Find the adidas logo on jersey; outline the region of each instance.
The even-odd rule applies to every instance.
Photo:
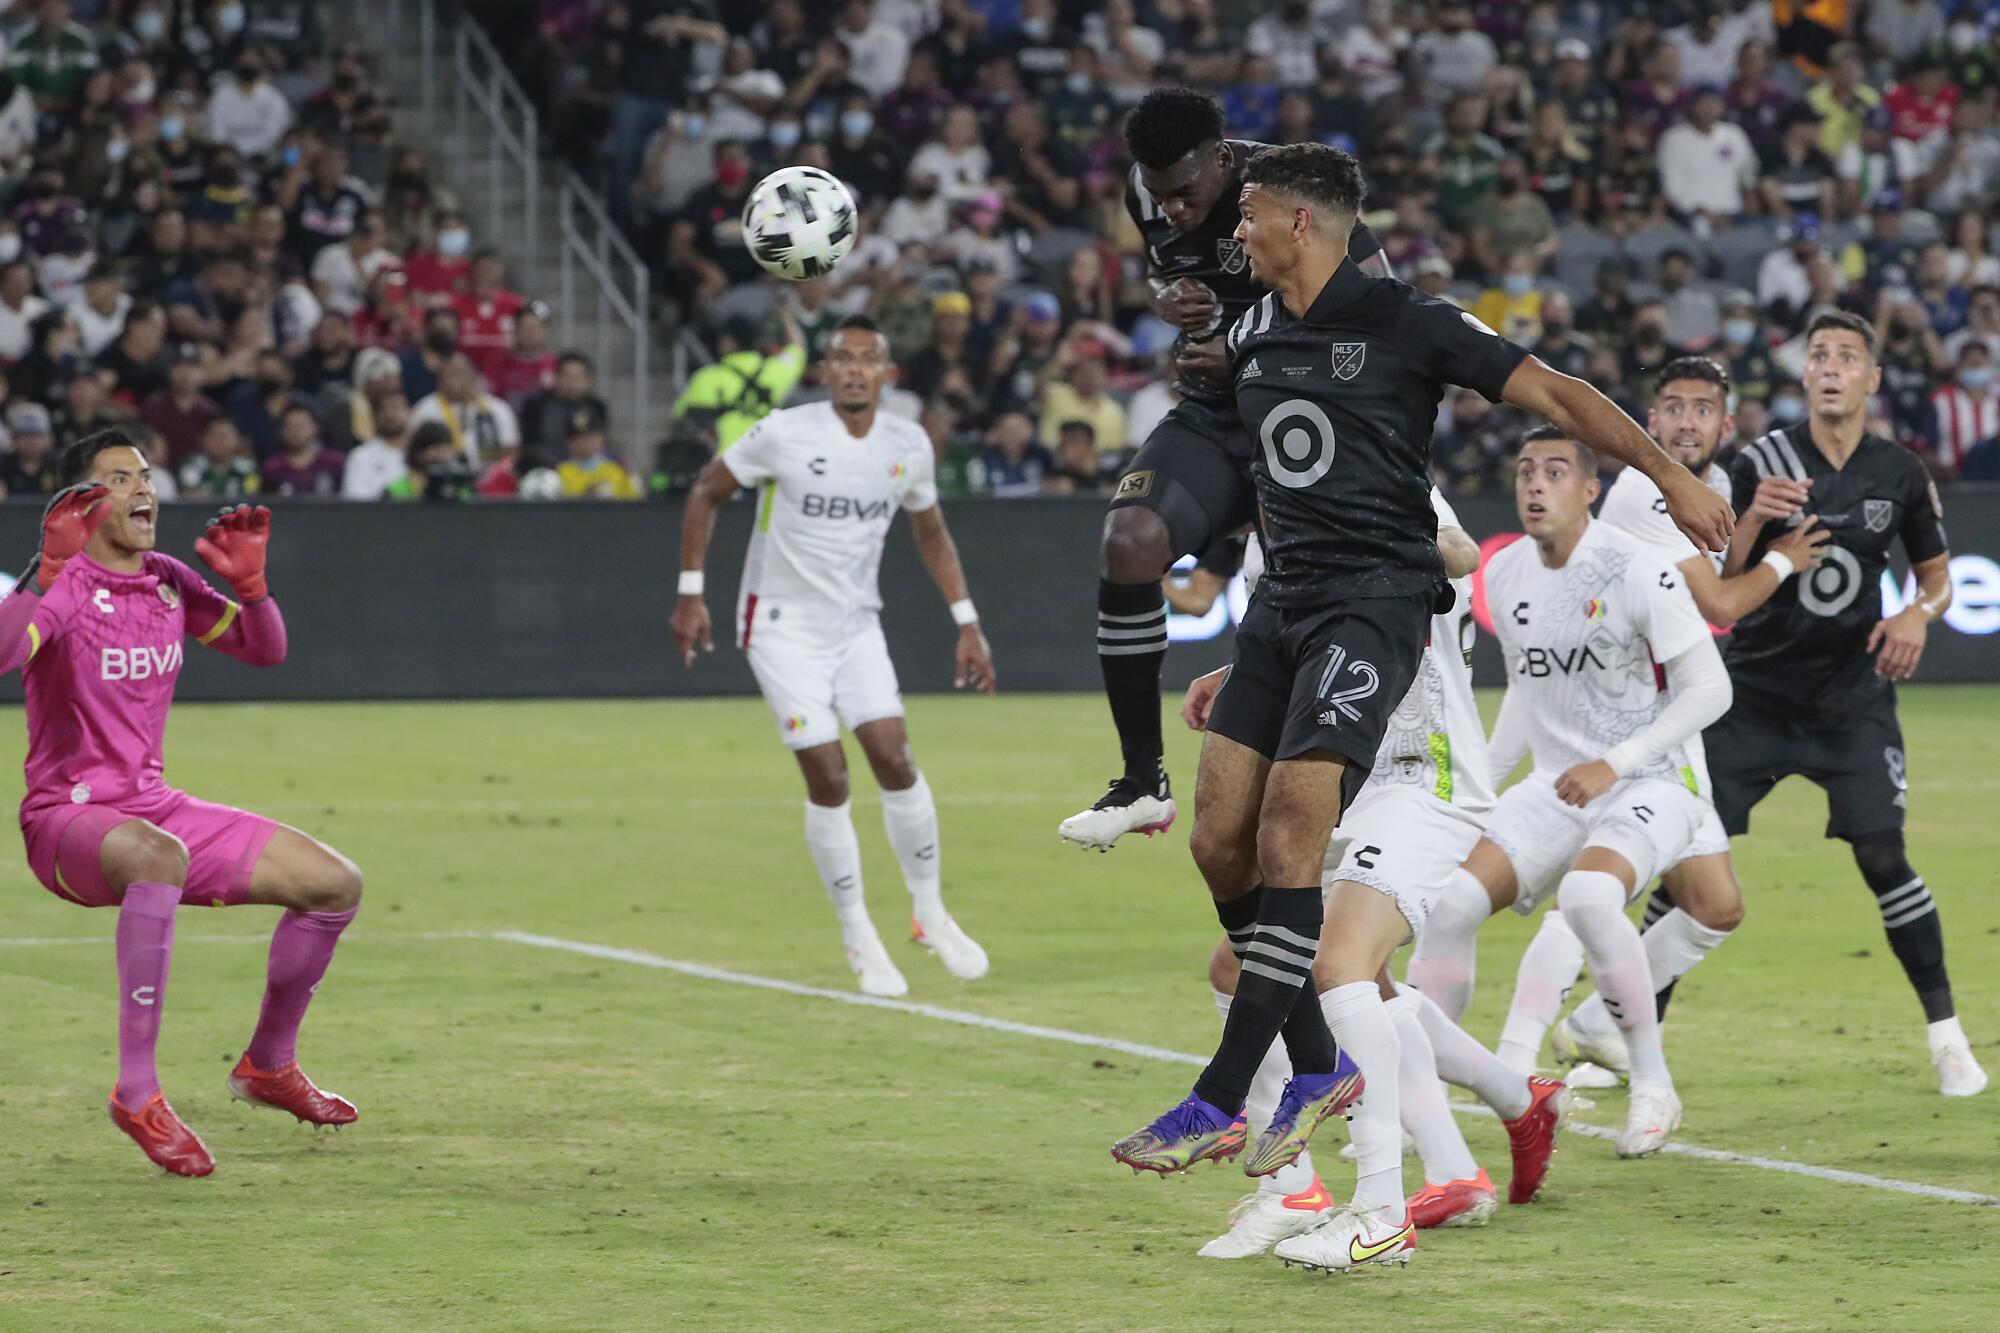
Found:
[[[1239,381],[1260,376],[1262,372],[1257,360],[1253,356],[1239,376]]]

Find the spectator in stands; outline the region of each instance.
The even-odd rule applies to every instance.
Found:
[[[148,223],[144,240],[136,246],[132,258],[137,262],[133,274],[134,291],[167,292],[176,285],[193,279],[197,271],[195,259],[189,248],[185,215],[177,208],[164,208]]]
[[[1009,185],[1005,193],[1007,218],[1034,233],[1058,226],[1073,226],[1079,221],[1083,199],[1080,165],[1061,142],[1050,137],[1045,114],[1037,103],[1022,101],[1008,109],[998,166],[999,177]]]
[[[1570,124],[1562,102],[1547,99],[1536,106],[1531,134],[1521,152],[1529,188],[1541,198],[1555,220],[1565,220],[1585,206],[1585,176],[1592,156]]]
[[[1971,288],[1966,325],[1940,341],[1944,357],[1954,362],[1963,343],[1974,338],[1987,342],[1990,351],[2000,348],[2000,284],[1981,284]]]
[[[354,362],[357,354],[352,323],[346,318],[328,311],[317,323],[306,351],[294,360],[295,384],[300,393],[317,402],[320,411],[324,412],[346,402],[353,389]]]
[[[207,107],[209,140],[228,147],[249,159],[260,159],[275,148],[291,128],[294,113],[284,94],[266,80],[259,59],[246,52],[236,57],[231,78],[220,81],[211,93]]]
[[[1721,118],[1724,107],[1721,91],[1712,85],[1697,89],[1685,117],[1663,133],[1657,150],[1662,192],[1669,208],[1683,221],[1698,221],[1709,226],[1730,221],[1744,213],[1757,181],[1759,160],[1743,129]]]
[[[435,421],[413,427],[406,448],[406,472],[387,485],[381,498],[394,501],[428,500],[445,501],[461,499],[472,489],[472,479],[446,428]]]
[[[565,498],[638,499],[643,497],[643,490],[634,476],[606,452],[605,418],[592,405],[582,405],[573,410],[564,427],[564,453],[556,469]]]
[[[1829,56],[1829,76],[1808,92],[1806,101],[1822,118],[1821,148],[1837,162],[1847,148],[1858,140],[1866,113],[1882,104],[1880,94],[1864,82],[1866,70],[1858,48],[1852,42],[1843,42],[1834,47]]]
[[[1874,107],[1862,116],[1859,137],[1844,148],[1836,160],[1842,215],[1857,216],[1884,191],[1914,191],[1922,174],[1915,145],[1892,134],[1893,116],[1886,107]]]
[[[511,345],[490,378],[488,387],[516,407],[531,395],[548,389],[554,381],[558,355],[549,345],[547,330],[549,310],[542,302],[525,303],[516,314]]]
[[[752,142],[764,139],[771,115],[779,108],[786,90],[785,81],[773,70],[758,67],[757,50],[747,38],[738,36],[729,40],[724,49],[721,72],[696,81],[694,89],[707,95],[715,134]]]
[[[208,423],[200,438],[199,452],[182,464],[178,473],[179,490],[185,499],[233,500],[258,494],[262,486],[259,473],[239,432],[228,416],[219,416]]]
[[[1429,253],[1416,260],[1411,281],[1413,285],[1427,294],[1454,304],[1460,304],[1450,294],[1449,287],[1455,275],[1452,263],[1441,254]]]
[[[666,243],[667,290],[686,306],[704,305],[719,297],[730,285],[754,281],[762,272],[742,240],[741,215],[752,186],[749,153],[741,142],[724,140],[714,146],[715,180],[694,193],[669,224]]]
[[[1960,87],[1948,80],[1944,62],[1937,53],[1919,53],[1904,65],[1904,79],[1890,87],[1884,97],[1883,108],[1891,113],[1893,135],[1917,147],[1919,161],[1933,161],[1951,127],[1953,112],[1961,95]]]
[[[123,288],[119,272],[108,264],[99,263],[86,277],[79,298],[70,303],[71,312],[77,324],[84,355],[95,357],[121,333],[133,302],[132,298]]]
[[[210,424],[222,415],[220,406],[203,389],[205,378],[204,358],[200,347],[190,343],[179,343],[173,348],[168,387],[140,401],[139,417],[165,441],[169,463],[176,468],[195,455]]]
[[[1009,412],[1000,416],[988,431],[979,459],[986,491],[997,498],[1022,498],[1042,495],[1045,477],[1053,471],[1054,463],[1047,449],[1035,439],[1034,427],[1025,413]]]
[[[69,0],[41,0],[33,5],[34,20],[14,34],[8,43],[7,64],[15,79],[31,91],[45,114],[60,114],[75,104],[88,77],[101,66],[95,38],[89,30],[71,21],[72,11]]]
[[[329,446],[350,455],[357,446],[380,434],[374,417],[383,402],[392,394],[401,395],[401,365],[394,354],[382,347],[365,347],[355,353],[349,369],[347,393],[333,401],[322,403],[320,415],[322,440]]]
[[[1537,261],[1532,252],[1518,251],[1505,260],[1473,307],[1473,315],[1488,327],[1508,338],[1523,343],[1532,343],[1539,337],[1543,293],[1537,282]]]
[[[249,275],[239,255],[225,250],[208,255],[197,273],[166,288],[164,298],[169,314],[169,324],[176,337],[210,343],[225,342],[230,327],[249,301]]]
[[[1771,76],[1771,48],[1765,41],[1753,40],[1745,43],[1738,54],[1733,77],[1723,94],[1727,118],[1743,130],[1760,154],[1769,150],[1782,133],[1787,112],[1794,104],[1791,94],[1785,85]]]
[[[55,451],[50,414],[47,408],[34,401],[14,404],[7,414],[7,427],[11,437],[11,448],[0,455],[0,495],[15,497],[52,495],[59,488],[58,459]]]
[[[15,180],[26,173],[38,135],[38,113],[32,91],[7,68],[0,68],[0,177]]]
[[[2000,259],[1990,251],[1986,219],[1978,212],[1968,209],[1957,213],[1951,220],[1951,245],[1947,261],[1947,276],[1951,282],[1970,288],[2000,285]]]
[[[1507,156],[1501,143],[1482,132],[1487,114],[1487,100],[1475,93],[1455,97],[1446,108],[1444,129],[1424,149],[1424,157],[1435,165],[1429,168],[1437,174],[1437,205],[1446,222],[1456,227],[1483,207],[1497,179],[1500,162]]]
[[[1820,125],[1818,116],[1807,106],[1793,104],[1784,111],[1778,140],[1765,149],[1760,161],[1758,195],[1763,212],[1785,221],[1805,212],[1821,218],[1836,216],[1836,185],[1834,164],[1819,147]]]
[[[1755,300],[1747,290],[1733,289],[1724,294],[1720,303],[1721,320],[1718,341],[1708,350],[1711,357],[1723,364],[1728,372],[1730,383],[1739,400],[1767,401],[1772,392],[1777,378],[1776,367],[1761,336]]]
[[[33,326],[49,309],[49,303],[34,293],[34,270],[26,260],[15,259],[0,267],[0,359],[11,363],[19,360],[30,352]]]
[[[1810,284],[1807,272],[1808,261],[1820,253],[1821,225],[1817,213],[1795,213],[1792,221],[1779,232],[1786,245],[1770,252],[1760,263],[1757,282],[1756,298],[1761,309],[1775,309],[1781,320],[1789,321],[1809,303]]]
[[[1448,407],[1435,433],[1432,452],[1434,471],[1440,476],[1442,485],[1455,495],[1484,495],[1511,489],[1511,469],[1507,465],[1518,443],[1513,414],[1496,408],[1474,390],[1460,388],[1448,396]],[[1503,484],[1502,472],[1510,474]]]
[[[281,421],[281,450],[264,461],[261,471],[262,491],[267,494],[294,496],[334,496],[340,491],[344,462],[339,452],[323,447],[313,412],[302,404],[295,403],[284,411]]]
[[[967,346],[971,327],[972,303],[965,293],[954,291],[938,295],[932,302],[932,336],[928,346],[902,368],[900,383],[926,401],[947,391],[947,381],[956,380],[955,392],[965,396],[982,390],[990,362],[977,362]]]
[[[1060,301],[1052,294],[1038,291],[1019,303],[1023,315],[1018,323],[1010,323],[993,355],[993,405],[995,412],[1016,411],[1037,416],[1043,393],[1064,368]]]
[[[1916,293],[1930,328],[1941,337],[1948,336],[1963,327],[1967,319],[1970,296],[1966,289],[1950,280],[1949,253],[1943,244],[1934,242],[1923,247],[1918,254],[1916,282]]]
[[[1681,81],[1679,47],[1660,37],[1647,50],[1639,76],[1625,86],[1622,96],[1621,116],[1628,123],[1645,129],[1649,144],[1655,144],[1688,104],[1689,96]]]
[[[996,269],[1010,283],[1017,274],[1019,263],[1018,253],[1010,237],[1001,234],[1002,199],[999,193],[989,193],[967,200],[960,208],[961,224],[944,238],[944,245],[958,269],[964,270],[976,263]]]
[[[1961,100],[1954,111],[1949,135],[1923,183],[1929,188],[1924,200],[1933,211],[1947,211],[1990,205],[1995,188],[2000,188],[2000,137],[1991,132],[1992,114],[1986,97],[1971,97]]]
[[[1746,16],[1734,14],[1725,17],[1725,5],[1719,0],[1706,0],[1696,5],[1691,22],[1666,30],[1664,38],[1678,49],[1679,75],[1684,86],[1712,85],[1719,87],[1730,79],[1736,68],[1740,51],[1752,34]]]
[[[1669,341],[1666,333],[1668,316],[1664,304],[1657,300],[1648,300],[1637,305],[1633,311],[1631,339],[1621,358],[1619,379],[1638,388],[1640,398],[1650,402],[1651,379],[1659,368],[1687,351]]]
[[[450,304],[429,308],[423,314],[421,339],[415,346],[407,348],[400,355],[403,393],[414,404],[435,392],[444,363],[458,350],[459,319],[456,311]]]
[[[288,169],[275,191],[275,201],[285,210],[288,251],[303,270],[314,264],[323,248],[344,241],[361,226],[368,211],[364,185],[349,174],[347,153],[338,146],[326,144],[302,159],[307,170]],[[287,148],[287,156],[297,150]]]
[[[727,448],[790,395],[806,371],[806,349],[797,328],[787,323],[785,345],[774,353],[766,348],[758,320],[739,316],[725,322],[716,336],[717,359],[692,375],[673,407],[677,433],[703,443],[716,452]]]
[[[1501,164],[1495,179],[1495,190],[1471,228],[1472,250],[1481,267],[1491,273],[1506,272],[1510,259],[1525,254],[1531,261],[1530,272],[1538,271],[1554,254],[1558,244],[1554,218],[1543,196],[1528,186],[1527,168],[1521,157],[1510,154]]]
[[[312,260],[310,272],[317,300],[328,310],[348,320],[367,303],[370,285],[383,269],[400,264],[395,254],[385,246],[385,232],[381,213],[374,210],[361,211],[351,232],[344,239],[324,245]]]
[[[445,425],[468,466],[476,470],[488,466],[504,453],[518,450],[521,440],[517,418],[505,401],[481,390],[475,366],[467,355],[458,351],[445,360],[436,392],[417,402],[412,410],[412,422],[436,421]]]
[[[82,368],[80,341],[74,321],[66,309],[51,308],[44,311],[31,325],[29,350],[8,370],[8,378],[17,398],[42,403],[50,402],[70,375]]]
[[[1879,0],[1869,7],[1864,29],[1868,43],[1890,59],[1900,63],[1945,38],[1947,7],[1936,0]]]
[[[375,405],[372,418],[375,429],[373,435],[346,453],[340,492],[343,499],[365,501],[381,500],[386,490],[408,472],[407,445],[411,427],[411,411],[400,391],[390,391]],[[443,438],[449,443],[448,429]]]
[[[277,349],[265,348],[254,355],[254,377],[239,383],[224,399],[223,408],[259,462],[277,455],[283,446],[282,420],[291,408],[305,405],[293,392],[294,374],[290,363]]]
[[[496,252],[489,249],[475,254],[466,286],[452,301],[458,316],[457,349],[469,357],[475,367],[489,383],[496,383],[501,376],[512,346],[515,320],[525,303],[521,296],[505,287],[505,265]]]
[[[1272,63],[1278,86],[1288,89],[1307,89],[1315,83],[1318,73],[1315,54],[1318,43],[1308,0],[1284,0],[1277,7],[1251,22],[1244,36],[1244,51]]]
[[[945,114],[938,137],[925,144],[911,161],[911,177],[926,176],[937,182],[939,192],[948,203],[969,200],[988,193],[992,166],[991,155],[981,141],[977,115],[970,106],[956,105]]]
[[[1714,341],[1720,332],[1721,310],[1716,295],[1694,283],[1695,271],[1693,258],[1686,250],[1675,248],[1662,253],[1658,266],[1658,280],[1666,316],[1666,337],[1670,343],[1699,350]]]
[[[631,0],[623,6],[612,6],[606,13],[607,24],[616,16],[623,24],[614,44],[617,92],[612,103],[609,141],[610,167],[610,205],[616,217],[629,217],[629,183],[637,174],[647,140],[663,124],[672,107],[664,94],[689,86],[699,46],[725,43],[729,35],[708,0]]]
[[[905,69],[912,57],[909,37],[893,22],[877,13],[873,0],[845,0],[836,27],[836,34],[851,55],[850,76],[856,84],[877,97],[884,96],[903,82]]]
[[[1439,95],[1448,96],[1474,93],[1481,89],[1487,72],[1498,63],[1498,52],[1491,38],[1473,25],[1473,6],[1451,3],[1440,6],[1436,13],[1436,27],[1417,39],[1411,51],[1416,76]]]
[[[413,250],[434,244],[437,232],[449,215],[463,222],[457,211],[456,198],[452,192],[434,179],[423,150],[406,146],[396,153],[387,176],[381,199],[388,236]]]
[[[96,358],[97,369],[108,376],[112,392],[126,405],[133,406],[169,386],[170,351],[165,342],[168,324],[164,311],[152,300],[143,300],[135,303],[129,310],[122,335]]]
[[[1966,454],[1974,445],[2000,434],[2000,384],[1996,384],[1993,352],[1984,341],[1973,339],[1962,343],[1950,382],[1937,390],[1932,397],[1937,423],[1936,445],[1929,461],[1940,476],[1955,476]]]
[[[1539,312],[1540,337],[1532,346],[1533,353],[1551,367],[1566,374],[1580,376],[1584,373],[1594,347],[1591,342],[1576,332],[1573,306],[1567,293],[1558,287],[1544,292]]]
[[[58,453],[80,438],[125,421],[129,414],[111,409],[107,406],[104,382],[97,374],[86,371],[71,376],[64,387],[65,403],[54,415],[54,441]]]
[[[609,413],[604,401],[595,393],[594,368],[588,358],[579,352],[572,351],[561,354],[556,360],[552,385],[528,397],[518,414],[524,448],[545,458],[559,457],[563,451],[565,426],[579,410],[589,409],[600,422],[609,422]]]
[[[1108,494],[1116,475],[1106,475],[1118,466],[1118,454],[1108,457],[1098,449],[1094,429],[1089,422],[1077,420],[1063,423],[1059,430],[1054,469],[1044,482],[1048,494],[1070,496],[1100,496]]]
[[[471,233],[465,218],[455,210],[439,213],[429,245],[418,243],[412,245],[403,262],[410,289],[427,302],[448,302],[461,288],[469,274]]]
[[[842,106],[829,147],[834,173],[847,184],[858,200],[874,200],[892,196],[903,178],[903,165],[878,128],[872,100],[863,94],[851,96]]]
[[[1040,439],[1044,447],[1058,444],[1062,425],[1073,420],[1091,424],[1099,450],[1113,454],[1125,449],[1127,442],[1124,408],[1107,391],[1106,349],[1103,343],[1080,330],[1065,339],[1056,361],[1063,367],[1063,378],[1048,384],[1042,405]]]

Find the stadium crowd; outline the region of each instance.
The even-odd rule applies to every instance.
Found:
[[[1282,0],[1233,29],[1217,0],[859,0],[722,5],[709,0],[515,0],[487,6],[572,160],[594,171],[654,268],[668,310],[695,321],[723,356],[682,417],[695,442],[730,435],[715,419],[811,394],[810,359],[788,354],[773,309],[782,306],[809,346],[843,312],[866,307],[889,331],[903,369],[899,409],[922,417],[938,442],[947,486],[1001,496],[1102,491],[1171,400],[1167,328],[1151,315],[1119,136],[1122,111],[1153,85],[1184,81],[1216,91],[1235,136],[1277,142],[1323,140],[1358,152],[1372,185],[1369,217],[1401,275],[1454,301],[1640,413],[1652,371],[1685,349],[1728,363],[1744,439],[1803,416],[1801,332],[1817,310],[1838,305],[1874,320],[1886,348],[1877,427],[1919,453],[1939,477],[2000,477],[2000,266],[1989,216],[2000,190],[2000,7],[1987,0],[1540,0],[1536,3]],[[786,289],[761,275],[741,243],[738,214],[755,180],[784,163],[819,165],[848,181],[866,216],[861,242],[832,277]],[[1442,405],[1436,455],[1442,481],[1458,494],[1493,490],[1522,421],[1466,391]]]
[[[358,50],[331,48],[318,34],[313,0],[16,0],[0,40],[0,480],[7,496],[41,498],[55,489],[57,452],[72,439],[113,424],[138,434],[152,457],[156,484],[169,499],[291,494],[369,499],[515,494],[530,476],[543,493],[637,495],[640,487],[606,452],[607,415],[586,360],[548,346],[545,309],[507,289],[502,261],[481,249],[421,150],[397,143],[392,103]]]

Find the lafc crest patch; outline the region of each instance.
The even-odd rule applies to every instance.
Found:
[[[1113,499],[1130,499],[1143,498],[1150,494],[1154,476],[1152,469],[1128,473],[1119,481]]]
[[[1864,524],[1870,532],[1881,533],[1888,529],[1892,520],[1894,507],[1892,501],[1880,499],[1868,499],[1863,502],[1862,512]]]
[[[1219,238],[1216,243],[1218,262],[1223,271],[1232,274],[1239,274],[1243,272],[1247,261],[1241,242],[1233,238]]]
[[[1367,344],[1360,342],[1335,343],[1332,348],[1332,371],[1336,379],[1343,382],[1351,381],[1358,375],[1364,364]]]

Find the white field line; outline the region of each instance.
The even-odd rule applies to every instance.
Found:
[[[668,958],[646,952],[506,930],[356,934],[355,938],[379,941],[489,940],[559,951],[672,972],[691,977],[908,1014],[945,1022],[1200,1068],[1207,1064],[1206,1057],[1109,1037],[1020,1022],[926,1004],[866,996]],[[1668,1142],[1663,1153],[1950,1201],[2000,1207],[2000,1197],[1805,1163],[1726,1151],[1680,1142]],[[93,945],[109,945],[111,936],[96,936],[0,938],[0,948]],[[202,935],[179,935],[176,942],[245,944],[269,942],[266,934]],[[1616,1140],[1618,1131],[1570,1119],[1565,1130],[1604,1140]],[[1453,1109],[1461,1114],[1491,1117],[1495,1114],[1485,1105],[1453,1102]]]
[[[965,1011],[822,988],[662,957],[650,953],[515,931],[497,931],[492,939],[642,966],[698,978],[916,1015],[954,1024],[1119,1052],[1132,1056],[1197,1067],[1206,1066],[1206,1057],[1112,1038],[1002,1019]],[[1725,1151],[1671,1141],[1660,1151],[1670,1154],[1975,1205],[2000,1206],[2000,1197],[1781,1159]],[[1616,1130],[1572,1120],[1566,1128],[1590,1137],[1616,1140]],[[1466,1114],[1493,1116],[1487,1106],[1453,1103],[1454,1109]]]

